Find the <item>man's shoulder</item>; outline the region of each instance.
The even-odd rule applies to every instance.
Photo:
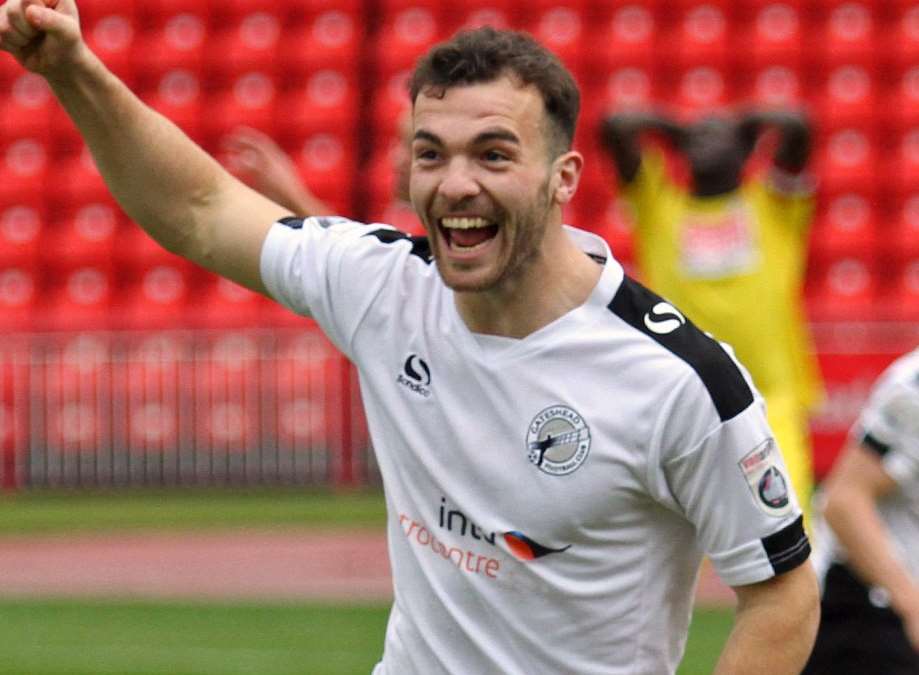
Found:
[[[609,310],[626,324],[642,339],[655,346],[658,358],[653,361],[666,364],[660,371],[682,376],[690,369],[709,395],[722,422],[733,418],[752,404],[755,398],[753,390],[737,361],[724,345],[697,327],[674,305],[633,279],[626,276],[609,305]],[[681,369],[673,364],[682,364]]]

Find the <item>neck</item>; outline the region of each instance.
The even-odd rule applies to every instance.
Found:
[[[563,228],[558,227],[546,235],[546,243],[518,274],[504,280],[495,288],[479,292],[457,292],[455,298],[457,310],[471,332],[522,339],[559,318],[584,303],[596,285],[603,268],[578,248]]]

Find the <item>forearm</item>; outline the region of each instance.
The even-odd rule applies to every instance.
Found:
[[[221,204],[221,191],[231,178],[216,162],[167,119],[142,103],[125,85],[106,69],[99,59],[86,47],[64,72],[47,74],[48,81],[57,97],[80,131],[110,191],[129,216],[143,227],[166,248],[197,261],[206,256],[206,251],[202,250],[203,228],[215,220],[214,214]]]
[[[815,576],[809,562],[771,581],[749,587],[738,594],[740,598],[733,627],[714,672],[715,675],[798,675],[810,655],[819,621],[819,598]]]
[[[833,494],[824,511],[824,515],[846,552],[848,563],[866,585],[882,587],[889,593],[892,608],[904,617],[913,616],[919,617],[919,585],[894,552],[887,527],[879,516],[872,498],[856,490],[847,490],[843,487]]]
[[[811,149],[811,129],[809,121],[805,115],[796,111],[773,110],[775,111],[754,111],[745,115],[742,124],[754,138],[763,129],[768,127],[778,130],[779,139],[773,159],[776,166],[789,173],[798,173],[803,170],[809,158]]]
[[[681,130],[678,125],[665,116],[652,112],[631,112],[612,115],[602,123],[602,140],[603,144],[614,160],[620,178],[626,182],[631,182],[637,174],[641,163],[641,155],[640,138],[643,133],[652,132],[660,133],[673,142],[678,142]]]

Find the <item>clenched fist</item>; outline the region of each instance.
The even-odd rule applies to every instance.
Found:
[[[74,0],[7,0],[0,8],[0,49],[9,52],[22,65],[29,70],[45,76],[49,76],[73,63],[85,46],[81,38],[78,11]]]

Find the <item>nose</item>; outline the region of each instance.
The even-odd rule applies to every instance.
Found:
[[[457,157],[451,160],[444,169],[445,172],[438,186],[438,193],[449,203],[456,203],[475,196],[481,191],[481,187],[477,180],[471,167],[465,159]]]

